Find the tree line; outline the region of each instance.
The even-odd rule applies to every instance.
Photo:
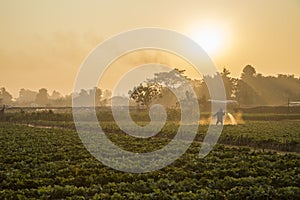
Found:
[[[33,91],[28,89],[21,88],[19,92],[19,96],[14,100],[12,96],[3,86],[0,90],[0,105],[6,105],[19,106],[32,107],[55,106],[72,106],[72,93],[67,95],[63,95],[59,92],[55,90],[50,94],[46,88],[42,88],[37,91]],[[97,106],[105,105],[108,100],[111,96],[111,90],[102,90],[97,87],[87,90],[83,89],[77,94],[77,97],[83,99],[83,102],[90,98],[95,96],[95,101]]]
[[[182,81],[183,79],[187,79],[192,86],[196,94],[200,107],[204,110],[208,109],[210,105],[209,104],[210,94],[207,86],[207,82],[214,83],[217,78],[221,78],[224,84],[227,100],[235,100],[240,107],[265,106],[281,106],[288,105],[288,101],[300,101],[300,78],[297,78],[293,75],[278,74],[277,76],[264,76],[256,71],[254,67],[250,65],[246,65],[243,69],[240,78],[234,78],[230,76],[230,71],[225,68],[219,73],[212,76],[208,75],[204,75],[202,80],[193,79],[193,80],[184,75],[185,70],[181,70],[175,69],[169,72],[162,72],[155,74],[154,78],[146,81],[135,87],[128,93],[133,100],[140,105],[148,107],[152,104],[159,103],[168,106],[172,106],[177,105],[178,101],[174,94],[168,88],[176,87],[182,90],[183,98],[188,100],[190,98],[188,94],[184,92],[184,85]]]
[[[198,100],[201,109],[209,107],[208,101],[210,97],[206,82],[212,81],[219,76],[223,81],[226,93],[227,99],[237,101],[240,106],[245,107],[268,105],[278,106],[287,105],[289,101],[300,101],[300,79],[292,75],[279,74],[276,76],[265,76],[257,72],[253,66],[248,65],[244,67],[239,78],[231,77],[228,69],[224,68],[222,72],[218,73],[213,76],[203,76],[202,80],[195,79],[191,79],[184,74],[185,70],[174,69],[168,72],[162,72],[154,74],[154,78],[145,81],[136,86],[128,92],[130,99],[138,106],[148,107],[152,104],[159,103],[169,107],[178,105],[178,100],[171,90],[173,88],[181,89],[183,96],[178,98],[190,98],[188,93],[185,92],[183,80],[187,80],[194,90]],[[27,106],[72,106],[72,94],[64,96],[55,90],[49,95],[47,88],[42,88],[37,91],[22,88],[19,92],[19,96],[14,100],[12,96],[3,86],[0,90],[0,105]],[[87,90],[82,89],[76,96],[85,104],[88,105],[94,102],[96,106],[104,106],[108,105],[112,94],[110,90],[104,90],[97,87]],[[91,100],[95,95],[95,99]]]

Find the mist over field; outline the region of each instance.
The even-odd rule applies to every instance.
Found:
[[[266,106],[281,106],[298,105],[300,101],[300,79],[292,75],[280,74],[276,76],[265,76],[256,72],[255,67],[248,65],[244,67],[240,78],[234,78],[230,76],[230,71],[225,68],[218,74],[215,76],[221,76],[225,87],[227,99],[230,100],[236,100],[239,105],[243,107]],[[144,72],[144,76],[131,82],[131,80],[123,80],[123,84],[119,84],[113,94],[111,90],[95,87],[88,90],[83,89],[77,94],[77,98],[86,99],[86,106],[91,106],[95,104],[97,106],[109,106],[112,97],[121,96],[128,96],[129,92],[142,83],[146,84],[152,79],[154,80],[164,74],[169,73],[169,76],[164,79],[171,78],[171,69],[164,72],[159,72],[153,73],[150,65],[149,68],[149,72],[139,70],[133,71],[133,78]],[[0,100],[2,104],[13,106],[40,107],[71,106],[71,98],[72,94],[66,95],[62,95],[58,90],[54,90],[49,94],[47,88],[42,88],[37,91],[21,88],[18,95],[15,99],[3,86],[0,93]],[[192,79],[186,77],[190,82],[196,92],[200,107],[205,107],[210,97],[205,80],[206,79],[214,79],[214,77],[204,77],[204,79]],[[175,96],[170,91],[166,89],[163,80],[159,83],[162,87],[161,96],[152,103],[161,103],[168,107],[174,107],[177,101]],[[95,94],[95,102],[89,100]],[[135,106],[139,106],[141,102],[136,102]],[[181,74],[185,74],[184,70]]]
[[[69,0],[63,1],[47,0],[41,1],[31,0],[23,1],[9,0],[0,3],[0,188],[0,199],[206,199],[222,199],[226,200],[245,199],[300,199],[300,39],[300,4],[298,0],[271,0],[246,2],[233,0],[225,1],[170,1],[97,1]]]

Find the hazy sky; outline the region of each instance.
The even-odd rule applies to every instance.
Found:
[[[28,0],[24,1],[12,0],[0,0],[0,65],[1,73],[0,86],[4,86],[16,97],[20,88],[26,88],[37,90],[42,87],[48,88],[51,93],[54,88],[63,93],[70,93],[78,70],[82,61],[95,46],[103,40],[120,32],[139,27],[157,27],[171,29],[184,34],[199,42],[208,40],[207,49],[208,53],[219,69],[226,67],[231,71],[233,76],[239,76],[243,67],[247,64],[253,65],[259,73],[276,75],[280,73],[300,75],[300,0],[289,0],[215,1],[187,0],[183,1],[165,0],[126,0],[95,1],[73,0]]]

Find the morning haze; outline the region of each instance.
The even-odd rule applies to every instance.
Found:
[[[134,0],[130,1],[37,1],[31,0],[24,2],[14,1],[1,1],[0,6],[1,42],[0,53],[1,78],[0,85],[17,97],[21,88],[30,89],[37,91],[43,87],[50,91],[57,90],[64,94],[69,94],[72,90],[75,77],[82,62],[95,47],[102,41],[113,35],[123,31],[140,27],[160,27],[175,30],[188,36],[200,43],[221,71],[225,66],[234,77],[240,77],[243,68],[248,64],[254,66],[257,72],[266,75],[293,74],[298,78],[300,62],[299,58],[300,46],[300,4],[298,0],[282,1],[277,0],[259,1],[254,1],[243,3],[239,1],[227,1],[225,5],[222,1],[213,1],[209,3],[202,1],[160,1],[143,2]],[[213,33],[208,36],[202,35],[206,32]]]
[[[270,199],[274,200],[300,199],[300,54],[300,0],[147,0],[0,0],[0,199],[191,199],[204,200]],[[111,37],[121,33],[118,37]]]

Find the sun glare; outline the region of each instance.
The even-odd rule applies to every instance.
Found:
[[[209,26],[210,27],[203,27],[192,31],[191,38],[201,46],[209,55],[213,55],[219,53],[221,53],[220,52],[224,46],[225,35],[224,31],[217,27],[213,27]]]

